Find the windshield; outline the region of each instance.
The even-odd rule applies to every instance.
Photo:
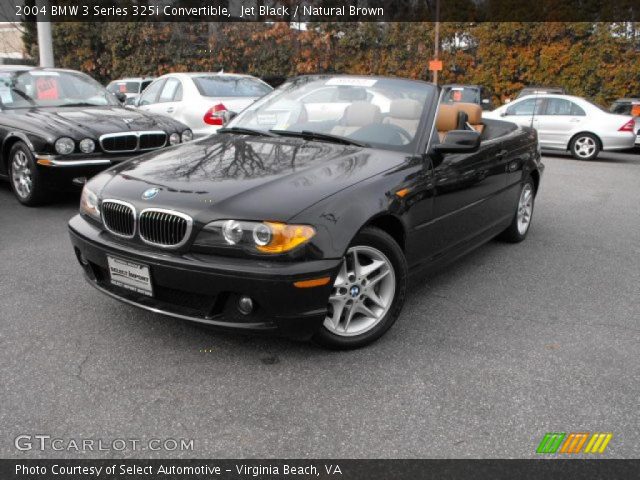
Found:
[[[256,79],[245,77],[211,75],[209,76],[201,76],[193,77],[193,80],[202,96],[211,97],[260,97],[274,90],[266,84]]]
[[[479,89],[471,87],[445,87],[443,95],[443,103],[451,104],[454,103],[471,103],[480,104],[481,102]]]
[[[434,99],[435,87],[429,83],[399,79],[338,76],[306,76],[289,81],[270,94],[251,105],[229,123],[228,128],[242,128],[282,134],[287,132],[302,133],[308,138],[314,133],[343,138],[376,147],[409,151],[416,138],[424,107]],[[318,140],[330,141],[329,137],[321,139],[317,136]]]
[[[141,82],[137,81],[116,81],[111,83],[107,86],[107,90],[112,93],[124,93],[135,94],[140,93],[140,88]]]
[[[0,72],[0,101],[3,107],[8,109],[38,107],[92,106],[119,105],[117,101],[104,87],[87,75],[77,72],[56,71],[48,70],[30,70],[32,71]]]

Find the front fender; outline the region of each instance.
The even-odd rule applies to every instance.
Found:
[[[316,237],[312,243],[322,252],[322,258],[339,258],[343,256],[357,233],[365,226],[381,216],[393,216],[401,223],[405,232],[409,231],[403,211],[402,199],[394,193],[407,187],[415,176],[416,172],[422,170],[421,166],[410,168],[405,168],[379,175],[364,182],[359,183],[321,201],[296,215],[290,223],[310,224],[316,228]]]

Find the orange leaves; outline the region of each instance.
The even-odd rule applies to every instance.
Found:
[[[326,72],[393,75],[424,79],[428,62],[433,56],[434,25],[430,23],[308,23],[303,31],[284,22],[268,23],[166,24],[138,23],[66,23],[54,23],[54,49],[58,66],[84,70],[103,82],[124,75],[158,74],[180,70],[219,70],[264,75],[288,76],[305,73]],[[440,76],[441,82],[477,83],[489,87],[499,99],[511,98],[526,84],[553,84],[566,87],[573,93],[593,98],[604,103],[617,97],[637,93],[640,74],[640,54],[637,30],[630,31],[629,24],[555,23],[441,23],[441,57],[445,66]],[[26,25],[25,45],[33,55],[34,32]]]

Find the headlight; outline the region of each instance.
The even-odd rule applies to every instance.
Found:
[[[191,141],[193,138],[193,132],[190,130],[186,130],[184,131],[183,131],[181,136],[181,140],[183,143]]]
[[[55,149],[58,154],[64,155],[69,154],[73,152],[75,148],[75,142],[71,138],[65,137],[60,137],[55,143]]]
[[[314,228],[307,225],[290,225],[278,222],[258,222],[231,220],[219,220],[208,224],[204,227],[196,239],[194,246],[200,247],[243,248],[249,251],[272,254],[284,253],[290,251],[311,239],[315,234]]]
[[[95,149],[95,143],[92,139],[86,138],[80,142],[79,147],[80,145],[80,150],[84,153],[92,153]]]
[[[169,138],[169,142],[171,145],[175,145],[179,143],[180,143],[180,135],[177,133],[172,133]]]
[[[85,185],[82,192],[81,196],[80,205],[80,213],[91,217],[96,220],[100,221],[101,216],[98,204],[98,197],[96,193]]]

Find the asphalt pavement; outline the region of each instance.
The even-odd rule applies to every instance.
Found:
[[[66,221],[77,212],[77,195],[50,206],[34,209],[19,206],[6,184],[0,184],[0,457],[40,458],[181,457],[207,458],[268,457],[402,458],[407,457],[532,457],[545,432],[612,432],[606,457],[638,457],[640,442],[638,423],[640,381],[640,155],[606,155],[594,162],[578,162],[569,157],[545,158],[546,168],[528,240],[516,246],[492,241],[436,275],[413,281],[401,318],[387,335],[370,347],[350,352],[329,352],[309,344],[280,339],[215,333],[194,325],[136,309],[106,297],[85,284],[69,243]],[[102,440],[113,448],[114,439],[139,440],[144,447],[150,439],[193,439],[192,451],[113,450],[76,452],[68,443],[84,439]],[[13,445],[17,436],[40,434],[62,439],[62,451],[19,450]]]

